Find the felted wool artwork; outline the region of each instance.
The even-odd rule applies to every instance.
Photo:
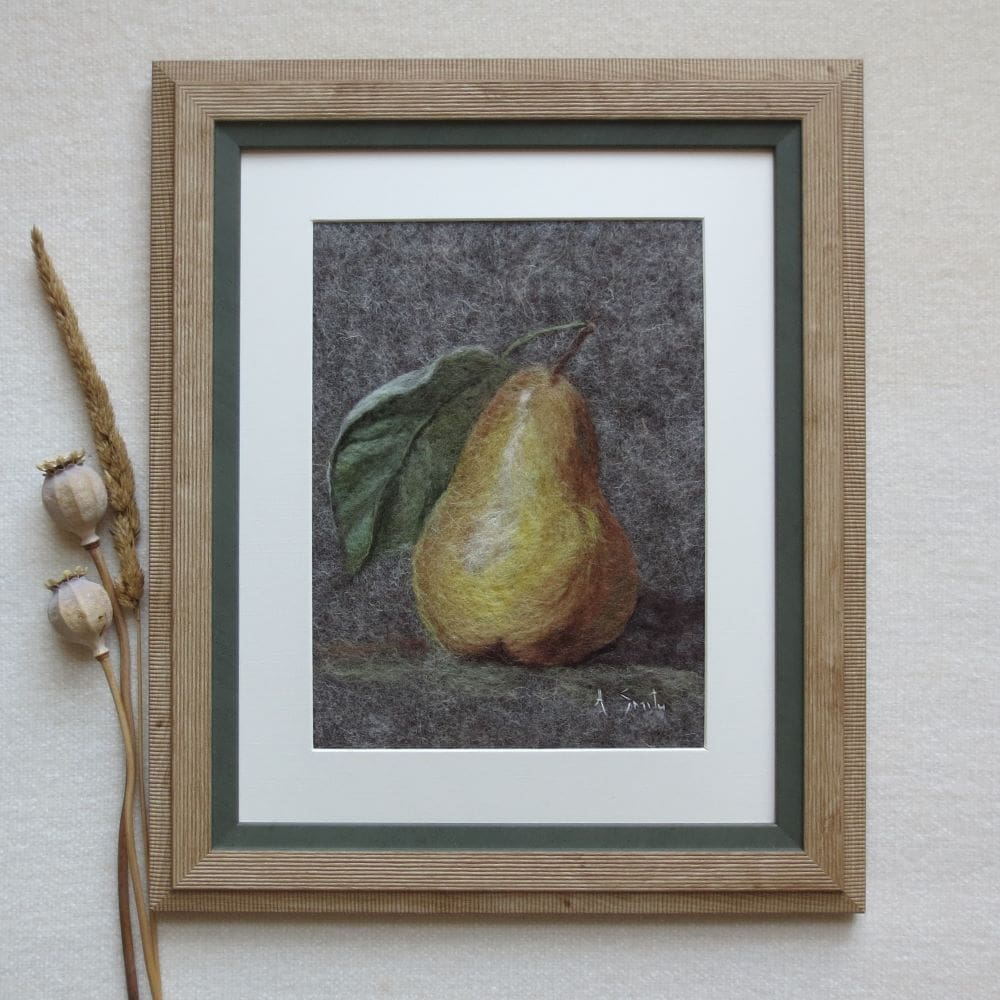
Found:
[[[556,747],[701,746],[704,726],[704,374],[702,228],[697,219],[515,222],[318,222],[314,227],[313,517],[314,744],[318,747]],[[575,332],[547,332],[504,354],[525,333],[590,321],[562,370],[554,370]],[[444,463],[425,458],[436,448]]]

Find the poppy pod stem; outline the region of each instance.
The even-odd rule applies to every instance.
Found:
[[[129,969],[129,952],[133,953],[132,961],[134,966],[134,949],[128,903],[128,882],[131,878],[138,913],[145,904],[143,888],[129,862],[129,851],[134,848],[134,840],[128,831],[134,814],[136,794],[134,781],[132,787],[126,788],[119,820],[118,851],[118,880],[119,912],[122,923],[123,952],[125,956],[127,988],[130,998],[139,996],[134,968]],[[112,616],[119,647],[120,676],[118,682],[118,690],[130,735],[136,733],[131,694],[131,649],[128,629],[110,571],[100,546],[100,540],[95,536],[95,540],[83,546],[90,554],[103,586],[109,596],[112,607]],[[138,755],[142,753],[141,742],[133,741],[135,766],[138,773],[138,787],[141,793],[140,817],[145,845],[147,841],[147,824],[142,762]]]
[[[115,589],[108,565],[101,550],[99,539],[83,546],[90,554],[103,586],[110,598],[113,611],[113,621],[119,646],[120,658],[120,689],[127,721],[131,732],[135,732],[131,700],[131,646],[127,625]]]
[[[132,710],[132,647],[129,640],[128,625],[106,560],[99,540],[83,547],[88,551],[103,585],[111,599],[111,604],[121,658],[121,675],[119,686],[125,706],[125,714],[132,732],[136,734],[136,753],[137,785],[139,793],[139,818],[142,824],[142,842],[148,854],[149,847],[149,823],[146,802],[146,787],[143,751],[142,728],[137,728],[135,716]],[[136,614],[136,629],[142,627]],[[138,684],[143,684],[141,675]],[[142,640],[142,636],[137,636],[138,641]]]
[[[97,655],[97,660],[101,664],[115,707],[122,739],[125,764],[125,784],[123,799],[128,866],[135,891],[136,907],[143,952],[150,989],[154,1000],[162,1000],[162,989],[158,957],[154,934],[143,890],[135,845],[135,834],[132,813],[126,804],[134,802],[136,778],[136,750],[126,712],[125,705],[110,662],[110,654],[106,652]]]

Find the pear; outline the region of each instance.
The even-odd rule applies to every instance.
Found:
[[[600,489],[598,441],[584,398],[558,370],[535,365],[519,371],[501,385],[470,432],[451,479],[427,519],[413,553],[413,586],[420,615],[439,643],[458,656],[507,658],[529,665],[573,664],[617,639],[635,610],[639,575],[630,543]]]

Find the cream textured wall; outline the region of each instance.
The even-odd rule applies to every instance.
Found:
[[[56,642],[44,620],[42,578],[79,560],[71,544],[53,534],[38,502],[34,461],[87,440],[81,404],[33,278],[27,235],[32,222],[43,226],[106,376],[142,476],[145,469],[149,63],[156,58],[487,56],[860,56],[866,60],[866,98],[870,449],[870,913],[854,920],[460,920],[164,919],[161,938],[167,995],[174,1000],[294,998],[684,998],[996,997],[998,952],[998,629],[1000,357],[997,346],[997,260],[1000,255],[1000,9],[993,0],[737,0],[550,3],[322,0],[187,3],[112,0],[3,2],[0,21],[0,364],[2,372],[3,645],[0,708],[0,997],[15,1000],[122,996],[112,873],[120,765],[117,736],[100,675]]]

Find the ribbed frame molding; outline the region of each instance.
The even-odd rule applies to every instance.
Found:
[[[597,914],[856,912],[864,909],[865,783],[865,453],[862,70],[856,61],[700,60],[313,61],[157,63],[153,68],[151,304],[150,579],[150,780],[152,899],[160,911],[388,913]],[[609,852],[222,851],[211,845],[211,599],[212,368],[213,136],[216,121],[550,119],[792,120],[802,125],[805,493],[805,850],[757,852]]]

